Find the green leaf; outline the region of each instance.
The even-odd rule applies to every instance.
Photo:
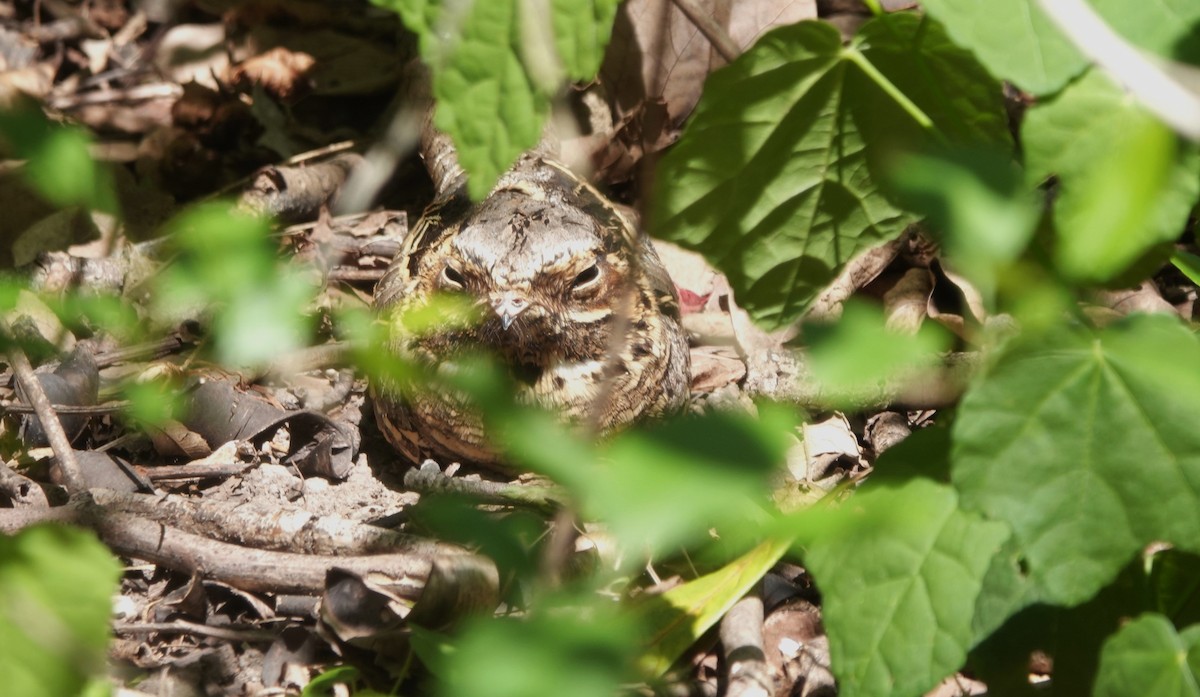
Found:
[[[939,360],[939,353],[949,348],[950,336],[939,327],[925,324],[916,335],[897,332],[888,327],[881,311],[863,302],[854,300],[846,302],[841,319],[832,325],[805,324],[805,336],[810,345],[809,358],[813,377],[820,382],[823,396],[839,407],[866,403],[881,392],[883,386],[914,377],[921,369],[935,366]]]
[[[551,30],[539,24],[552,20],[521,9],[526,3],[513,0],[461,3],[438,0],[374,0],[378,5],[395,10],[409,29],[418,34],[420,54],[432,73],[432,94],[436,101],[434,120],[436,127],[449,135],[455,144],[459,163],[468,174],[468,190],[473,199],[483,199],[501,175],[522,152],[537,144],[549,107],[550,94],[558,86],[557,61],[545,62],[555,56]]]
[[[947,152],[939,156],[911,156],[900,161],[892,174],[893,186],[901,192],[906,203],[913,209],[925,215],[928,223],[943,236],[947,253],[955,268],[971,279],[990,305],[1001,272],[1018,259],[1028,245],[1040,216],[1040,204],[1025,185],[1024,172],[1012,162],[1010,152],[964,151]]]
[[[1011,81],[1022,89],[1038,95],[1055,93],[1086,67],[1087,61],[1041,11],[1038,0],[927,0],[921,6],[945,25],[948,33],[960,45],[970,47],[978,58],[996,77]],[[1131,2],[1127,0],[1093,0],[1091,4],[1110,26],[1136,45],[1164,56],[1194,61],[1200,54],[1200,45],[1190,33],[1200,18],[1200,5],[1190,0],[1166,0],[1150,3]]]
[[[838,32],[826,23],[810,21],[773,30],[733,63],[711,75],[696,111],[681,140],[660,162],[652,232],[700,252],[727,274],[741,304],[768,325],[784,325],[799,316],[848,259],[861,250],[900,233],[911,218],[880,193],[881,168],[897,151],[922,148],[931,141],[990,144],[1001,148],[1012,147],[1004,122],[999,86],[964,52],[951,44],[937,24],[909,15],[893,15],[867,23],[851,47],[843,47]]]
[[[713,572],[675,587],[660,595],[649,597],[633,606],[652,637],[639,658],[643,670],[650,675],[657,676],[663,674],[685,650],[709,629],[777,563],[792,543],[788,540],[772,540],[761,544],[738,559]]]
[[[556,47],[569,77],[575,80],[590,80],[597,74],[610,38],[619,0],[552,0],[552,12]]]
[[[1197,40],[1196,25],[1200,20],[1200,5],[1192,0],[1157,0],[1151,3],[1131,2],[1127,0],[1090,0],[1096,10],[1112,28],[1135,45],[1162,56],[1193,62],[1200,58],[1200,44]]]
[[[445,0],[374,0],[377,4],[395,10],[409,29],[418,34],[420,55],[432,71],[432,92],[437,102],[434,124],[451,137],[457,149],[459,162],[468,174],[468,190],[473,199],[482,199],[515,158],[538,143],[552,98],[565,76],[585,81],[595,75],[610,37],[618,0],[589,0],[585,4],[572,0],[500,0],[464,3]]]
[[[1165,617],[1155,614],[1144,614],[1124,626],[1108,639],[1102,649],[1100,666],[1094,693],[1098,697],[1125,697],[1129,695],[1143,694],[1158,697],[1200,697],[1200,684],[1195,671],[1200,667],[1200,627],[1192,627],[1179,634]]]
[[[0,536],[0,646],[0,669],[7,693],[40,697],[62,697],[81,694],[90,681],[103,677],[112,600],[122,568],[92,534],[63,526],[43,525],[24,530],[15,536]]]
[[[1029,176],[1036,183],[1056,174],[1060,187],[1054,214],[1058,237],[1055,261],[1070,278],[1086,282],[1106,281],[1115,277],[1155,246],[1177,239],[1200,192],[1200,156],[1194,146],[1181,144],[1173,133],[1097,71],[1092,71],[1054,98],[1029,109],[1021,129]]]
[[[1169,317],[1134,317],[1101,333],[1066,332],[1012,348],[964,397],[954,429],[953,480],[966,505],[1011,525],[1036,591],[1049,602],[1073,605],[1090,597],[1147,543],[1163,540],[1192,551],[1200,547],[1200,433],[1193,426],[1200,418],[1200,348],[1197,338]]]
[[[282,354],[305,345],[312,321],[305,312],[315,290],[297,269],[280,264],[266,221],[236,211],[223,202],[196,206],[171,221],[167,234],[179,251],[171,265],[156,277],[152,303],[157,317],[167,322],[193,317],[211,311],[215,347],[218,359],[228,366],[258,366],[276,363]]]
[[[0,143],[7,145],[16,157],[27,160],[23,172],[24,176],[46,200],[60,207],[79,205],[110,213],[118,213],[115,191],[108,172],[96,164],[90,153],[91,138],[84,130],[52,124],[39,111],[19,109],[12,111],[0,110]]]
[[[611,697],[631,671],[640,630],[629,613],[620,612],[617,605],[598,596],[572,596],[564,593],[557,596],[539,598],[535,609],[522,619],[504,618],[477,620],[462,628],[453,651],[453,660],[443,660],[446,649],[425,636],[423,654],[435,658],[433,669],[441,680],[438,693],[446,696],[557,697],[568,695],[583,697]]]
[[[1200,285],[1200,256],[1176,249],[1171,258],[1171,263],[1194,283]]]
[[[949,35],[960,45],[971,47],[978,59],[998,78],[1011,81],[1023,89],[1039,95],[1055,92],[1086,67],[1086,60],[1062,35],[1038,7],[1038,0],[927,0],[921,6],[945,25]]]
[[[601,519],[623,547],[651,554],[708,539],[710,529],[717,528],[725,540],[750,532],[750,523],[761,516],[761,505],[771,475],[783,464],[787,441],[782,436],[794,429],[794,418],[784,410],[763,407],[757,419],[720,411],[699,417],[683,417],[620,434],[595,452],[544,413],[504,429],[521,460],[568,488],[589,519]],[[628,557],[626,562],[639,565],[637,557]]]
[[[834,510],[827,524],[815,527],[821,532],[805,542],[804,560],[822,591],[824,622],[829,635],[833,669],[844,696],[921,695],[960,667],[977,638],[971,624],[989,562],[1010,534],[1006,526],[960,510],[953,488],[920,477],[879,486],[869,482],[842,508]]]
[[[1153,609],[1167,617],[1177,626],[1184,626],[1200,622],[1200,555],[1185,553],[1175,549],[1167,549],[1153,555],[1148,582],[1152,592]]]

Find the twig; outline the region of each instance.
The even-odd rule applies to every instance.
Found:
[[[73,497],[86,494],[88,488],[86,480],[75,457],[74,452],[59,419],[35,374],[27,356],[13,338],[11,328],[5,320],[0,320],[0,333],[10,344],[7,354],[8,359],[18,383],[28,400],[31,404],[57,460],[68,493]]]
[[[769,674],[765,655],[763,639],[764,606],[758,591],[752,591],[734,605],[721,621],[719,632],[728,672],[727,697],[767,697],[774,693],[774,686]]]
[[[428,460],[420,467],[409,470],[404,477],[405,488],[421,493],[446,493],[464,496],[481,503],[530,508],[545,514],[551,514],[563,506],[564,494],[554,487],[530,486],[483,481],[475,481],[449,477],[443,474],[434,462]]]
[[[99,405],[69,405],[51,404],[51,408],[57,415],[105,415],[122,411],[130,406],[130,401],[119,400],[107,402]],[[14,403],[0,406],[0,414],[8,413],[19,414],[36,413],[35,407],[29,405]]]
[[[675,5],[697,28],[727,62],[733,62],[742,53],[740,49],[725,29],[718,24],[704,9],[698,6],[695,0],[671,0]]]
[[[81,106],[111,103],[116,102],[131,102],[158,99],[177,98],[182,95],[182,89],[177,83],[157,83],[153,84],[145,84],[123,89],[103,89],[91,92],[72,94],[50,99],[51,107],[58,110],[70,110]]]
[[[223,640],[239,642],[261,642],[268,643],[273,641],[277,638],[277,634],[268,630],[254,628],[250,629],[212,626],[181,620],[168,623],[114,624],[113,629],[118,634],[170,633],[195,634]]]
[[[429,558],[467,553],[460,547],[343,518],[316,515],[302,510],[277,509],[266,514],[242,502],[194,501],[178,496],[157,496],[98,490],[94,492],[95,502],[105,514],[130,514],[191,534],[259,548],[291,553],[339,556],[398,553]]]
[[[257,465],[250,463],[236,463],[193,464],[170,466],[155,466],[146,468],[146,477],[154,482],[212,478],[220,478],[240,475]]]
[[[28,508],[45,509],[49,504],[44,492],[36,482],[12,470],[6,466],[0,465],[0,492],[7,496],[14,508]]]
[[[441,557],[407,553],[343,556],[303,554],[255,549],[210,539],[178,530],[141,517],[86,502],[49,509],[0,510],[0,531],[10,532],[40,522],[51,521],[89,524],[109,548],[120,555],[152,562],[169,569],[218,581],[246,591],[320,595],[324,590],[326,573],[334,566],[360,575],[381,574],[397,582],[392,588],[403,598],[419,599],[436,559],[470,555],[462,551]],[[478,564],[488,563],[480,557]]]
[[[326,273],[326,280],[331,281],[360,282],[368,282],[377,283],[386,273],[386,269],[361,269],[350,267],[336,267]]]

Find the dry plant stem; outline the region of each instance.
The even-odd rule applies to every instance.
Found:
[[[323,157],[351,150],[357,145],[354,141],[340,141],[316,149],[295,155],[283,161],[279,166],[293,166]],[[241,178],[227,185],[208,196],[203,200],[213,200],[221,198],[234,191],[238,191],[242,189],[257,176],[257,172]]]
[[[352,152],[344,152],[322,161],[291,166],[274,166],[261,169],[253,178],[250,187],[239,196],[238,209],[255,214],[267,214],[286,220],[304,219],[317,213],[324,204],[335,199],[352,171],[363,163],[362,156]]]
[[[395,553],[430,558],[441,555],[466,554],[462,548],[346,519],[318,516],[302,510],[278,510],[269,515],[243,504],[207,501],[195,501],[172,495],[166,497],[101,490],[93,490],[94,499],[106,515],[112,513],[131,514],[193,534],[259,548],[303,554],[336,555],[359,555],[383,553]]]
[[[363,163],[348,179],[337,205],[337,213],[361,211],[369,208],[398,166],[401,160],[409,155],[417,145],[420,138],[419,131],[423,119],[416,106],[405,104],[398,109],[382,139],[365,153]]]
[[[226,627],[217,627],[180,620],[173,622],[161,623],[116,624],[112,627],[115,633],[124,634],[167,633],[192,634],[236,642],[258,642],[269,643],[278,638],[278,633],[268,630],[247,628],[243,629],[237,629]]]
[[[432,469],[412,468],[404,475],[404,484],[407,489],[424,494],[453,494],[468,497],[479,503],[523,507],[549,515],[561,508],[564,497],[561,491],[553,487],[509,484],[486,481],[475,481],[450,477]]]
[[[34,373],[33,368],[23,350],[14,343],[10,346],[7,356],[17,381],[30,402],[45,432],[60,468],[65,486],[72,497],[81,496],[87,494],[87,482],[74,455],[74,451],[51,404]],[[11,330],[6,321],[0,320],[0,333],[11,340]]]
[[[212,478],[223,478],[242,474],[258,465],[251,463],[235,463],[193,464],[173,466],[158,466],[145,468],[147,478],[152,482],[190,480]]]
[[[760,594],[756,589],[737,602],[722,619],[719,632],[728,673],[727,697],[768,697],[774,692],[773,683],[769,675],[763,641],[764,606]]]
[[[397,592],[405,598],[417,599],[431,568],[431,559],[412,555],[390,554],[367,556],[331,557],[251,549],[182,532],[133,515],[97,511],[92,516],[96,531],[108,546],[120,555],[146,560],[183,573],[196,574],[248,591],[317,595],[324,591],[326,572],[334,566],[362,575],[381,573],[389,578],[407,581]]]
[[[66,405],[52,404],[51,409],[57,414],[80,415],[103,415],[120,412],[128,407],[131,403],[127,401],[116,401],[98,405]],[[31,405],[15,404],[11,404],[0,407],[0,413],[12,413],[17,414],[32,413],[36,411]]]
[[[330,281],[363,282],[377,283],[385,274],[386,269],[362,269],[351,267],[335,267],[326,274],[326,279]]]
[[[11,503],[13,508],[26,508],[43,509],[49,506],[48,500],[40,486],[32,480],[11,470],[6,466],[0,466],[0,491]]]
[[[96,91],[80,93],[53,98],[50,101],[51,108],[58,110],[71,110],[81,106],[121,102],[125,103],[158,99],[177,99],[183,94],[182,89],[177,83],[153,83],[122,89],[105,88]]]
[[[685,14],[688,18],[727,62],[732,62],[737,58],[741,51],[725,29],[718,24],[695,0],[672,0],[678,9]]]
[[[410,554],[390,554],[343,556],[327,556],[252,549],[180,531],[138,516],[113,511],[91,504],[81,504],[43,510],[0,510],[0,531],[13,532],[23,527],[41,522],[88,523],[111,550],[123,556],[145,560],[176,571],[218,581],[246,591],[317,595],[323,592],[328,568],[337,567],[362,575],[381,573],[389,578],[404,581],[398,592],[407,599],[418,599],[434,563],[434,558]]]
[[[570,559],[573,555],[581,524],[573,512],[563,507],[556,513],[550,531],[550,535],[541,558],[540,575],[543,582],[550,588],[556,588],[560,586]]]
[[[83,524],[82,516],[77,509],[70,506],[61,506],[52,508],[22,508],[0,509],[0,534],[13,535],[28,527],[42,523]]]

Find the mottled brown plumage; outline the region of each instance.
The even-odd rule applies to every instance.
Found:
[[[376,290],[375,304],[384,316],[426,301],[436,292],[463,292],[484,306],[482,322],[418,337],[395,331],[385,349],[392,354],[427,364],[433,370],[451,370],[458,355],[481,347],[496,354],[510,370],[519,389],[518,398],[552,410],[571,422],[590,425],[602,434],[682,407],[688,392],[688,348],[680,325],[677,294],[648,238],[616,207],[559,163],[529,154],[504,176],[485,200],[472,206],[460,187],[434,201],[413,229]],[[394,384],[375,385],[377,421],[388,440],[415,463],[425,457],[490,465],[500,464],[476,416],[454,394],[401,395]]]

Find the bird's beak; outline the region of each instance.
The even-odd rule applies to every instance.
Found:
[[[530,305],[529,300],[515,291],[504,291],[491,294],[489,298],[489,304],[500,318],[502,325],[505,330],[509,329],[516,317]]]

